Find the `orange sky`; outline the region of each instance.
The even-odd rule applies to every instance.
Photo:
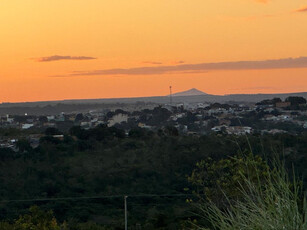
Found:
[[[60,1],[48,0],[11,0],[0,2],[0,102],[55,100],[78,98],[99,98],[167,95],[169,85],[173,86],[175,92],[189,89],[194,87],[211,94],[250,93],[270,93],[307,91],[307,68],[242,69],[238,70],[216,69],[202,71],[198,73],[192,71],[182,71],[144,74],[113,74],[113,69],[133,69],[139,67],[153,67],[154,72],[164,66],[184,65],[189,64],[249,61],[307,57],[307,47],[307,4],[306,0],[148,0],[64,0]],[[66,56],[53,61],[38,61],[43,57],[56,56]],[[112,74],[99,74],[101,70],[111,70]],[[80,57],[92,57],[97,59],[80,60]]]

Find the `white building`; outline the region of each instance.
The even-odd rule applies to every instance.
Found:
[[[108,127],[114,126],[115,124],[119,124],[123,122],[127,122],[128,120],[128,115],[126,114],[122,114],[120,113],[115,115],[110,119],[108,121]]]
[[[22,129],[28,129],[34,126],[34,124],[22,124]]]

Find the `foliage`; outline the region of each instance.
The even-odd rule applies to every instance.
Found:
[[[282,101],[280,98],[272,98],[274,99],[270,99],[264,100],[262,101],[257,103],[257,105],[274,105],[279,102],[283,102]]]
[[[72,128],[69,133],[64,133],[64,138],[60,139],[49,136],[42,138],[37,148],[28,148],[28,143],[24,143],[18,152],[7,149],[0,149],[0,200],[23,200],[40,198],[84,197],[117,196],[121,198],[92,199],[84,200],[60,200],[12,203],[0,203],[0,219],[6,219],[11,223],[27,210],[30,206],[37,205],[44,210],[52,210],[59,223],[66,221],[72,229],[80,223],[94,222],[115,229],[121,229],[123,225],[123,200],[121,196],[125,194],[133,195],[152,194],[177,194],[190,193],[194,186],[187,181],[187,175],[191,175],[196,163],[204,159],[210,159],[217,169],[223,171],[221,167],[237,156],[238,149],[250,149],[245,137],[216,135],[196,136],[187,136],[177,135],[176,129],[168,128],[157,133],[143,129],[133,129],[127,136],[123,130],[102,126],[93,129],[85,130],[79,127]],[[129,216],[129,226],[140,224],[143,229],[178,229],[182,221],[194,217],[191,206],[185,202],[186,197],[142,197],[134,198],[130,197],[128,205]],[[258,136],[253,134],[248,137],[254,153],[260,156],[265,152],[269,158],[273,151],[284,152],[288,169],[293,163],[301,176],[307,175],[306,165],[307,161],[307,134],[291,135],[287,134]],[[216,193],[211,200],[219,200],[220,193]],[[208,187],[216,185],[212,179]],[[231,191],[231,180],[227,186]],[[168,112],[157,110],[164,114]],[[71,224],[72,219],[77,223]],[[19,131],[21,135],[26,131]],[[2,135],[7,133],[4,129]]]
[[[242,198],[230,203],[228,207],[220,207],[214,202],[210,202],[204,203],[199,206],[204,218],[208,220],[212,229],[221,230],[235,230],[276,229],[299,230],[307,229],[307,209],[305,197],[302,193],[301,184],[294,177],[293,181],[290,181],[286,171],[282,164],[275,158],[272,169],[266,168],[267,173],[264,178],[256,180],[249,175],[245,176],[243,171],[241,174],[246,186],[240,186],[240,191]],[[262,175],[261,169],[256,168],[255,175]],[[199,226],[195,224],[199,229],[207,229],[207,226]],[[226,200],[233,199],[225,193]],[[245,158],[246,163],[251,159]]]
[[[12,223],[6,222],[0,222],[0,230],[108,230],[104,227],[95,223],[90,222],[84,223],[69,223],[65,222],[60,225],[54,216],[52,211],[45,211],[41,210],[38,206],[33,206],[29,208],[29,213],[21,216],[16,220]]]
[[[210,158],[201,161],[196,164],[196,169],[193,170],[192,175],[188,178],[191,183],[196,186],[198,195],[205,195],[206,199],[213,201],[213,202],[225,205],[229,200],[237,200],[241,198],[241,190],[247,186],[245,179],[248,177],[250,181],[255,182],[253,181],[263,180],[267,175],[268,166],[264,160],[259,156],[253,156],[250,152],[246,155],[237,155],[233,157],[222,159],[218,161],[214,161]],[[223,199],[224,195],[227,195],[227,200]]]
[[[295,105],[306,104],[307,101],[306,100],[304,97],[291,96],[285,99],[287,100],[284,101],[289,102],[290,102],[292,106]]]
[[[58,225],[58,224],[54,216],[52,211],[45,212],[40,209],[36,206],[34,206],[29,209],[29,212],[31,213],[20,216],[13,224],[9,224],[8,222],[2,222],[0,225],[0,229],[6,230],[10,229],[15,230],[62,230],[66,229],[64,223],[62,226]]]

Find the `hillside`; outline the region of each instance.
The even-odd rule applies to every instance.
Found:
[[[205,95],[209,95],[195,88],[193,88],[185,91],[184,91],[176,93],[175,93],[171,96],[196,96]]]

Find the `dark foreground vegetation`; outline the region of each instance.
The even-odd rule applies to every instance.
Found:
[[[263,164],[263,159],[269,159],[277,153],[282,153],[286,167],[291,173],[292,165],[295,165],[296,174],[303,178],[307,172],[307,134],[296,135],[284,134],[259,136],[255,135],[245,136],[235,136],[219,134],[200,136],[179,136],[177,130],[171,127],[155,132],[139,129],[131,130],[127,136],[123,130],[99,126],[93,129],[84,130],[79,127],[74,127],[60,139],[53,136],[57,130],[49,130],[34,150],[26,140],[19,140],[18,145],[19,151],[15,152],[9,149],[0,149],[0,217],[3,222],[0,229],[44,229],[33,225],[35,218],[50,226],[46,229],[124,229],[124,196],[128,194],[128,217],[129,229],[184,229],[188,220],[197,220],[195,202],[207,195],[213,201],[218,201],[219,206],[225,204],[224,196],[217,188],[229,191],[231,197],[238,197],[238,181],[242,180],[239,173],[243,168],[232,159],[244,159],[251,151],[257,156],[255,162],[264,176],[268,165]],[[35,227],[29,228],[29,224]]]

